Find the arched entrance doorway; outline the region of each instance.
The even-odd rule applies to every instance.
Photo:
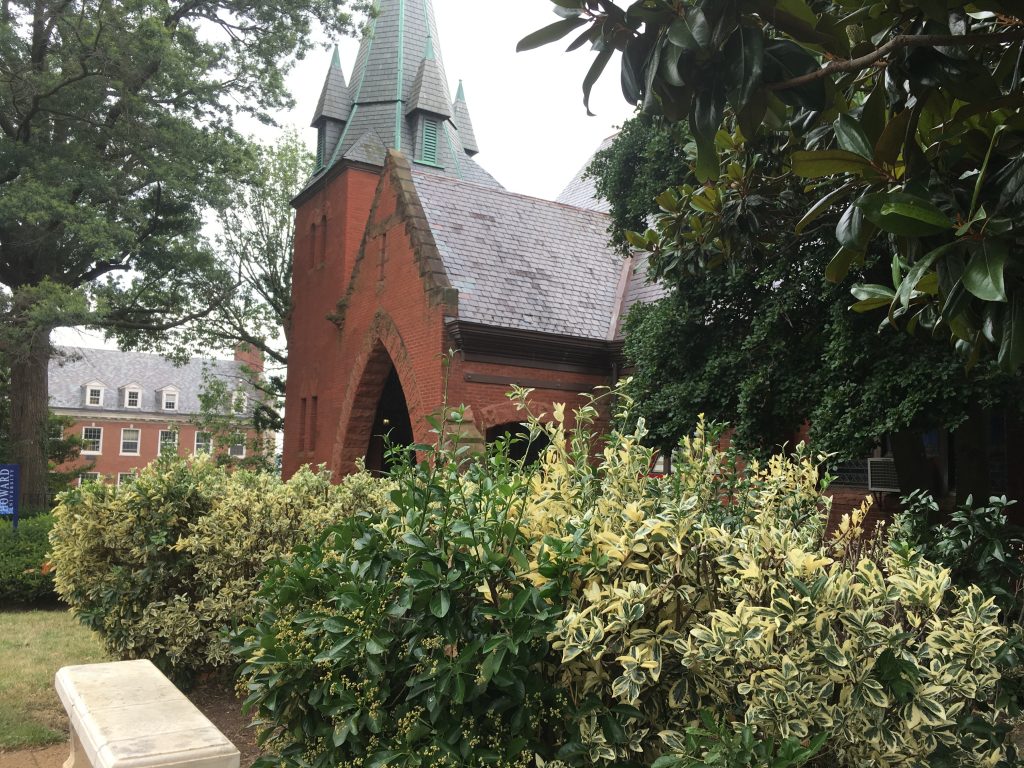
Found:
[[[503,437],[508,439],[508,449],[507,454],[510,459],[517,461],[522,460],[524,465],[535,463],[550,443],[546,433],[539,434],[531,442],[529,429],[521,423],[515,422],[510,422],[492,426],[486,433],[486,443],[491,444]]]
[[[392,363],[378,401],[365,457],[367,470],[379,475],[387,472],[396,457],[388,455],[389,447],[408,446],[413,443],[413,432],[405,395],[396,370]]]

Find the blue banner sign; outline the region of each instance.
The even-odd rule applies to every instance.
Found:
[[[17,526],[20,483],[20,466],[13,464],[0,464],[0,516],[12,516],[14,525]]]

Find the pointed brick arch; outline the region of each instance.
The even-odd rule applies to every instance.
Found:
[[[333,445],[331,467],[334,472],[347,473],[355,471],[355,461],[365,455],[380,397],[392,368],[396,370],[401,384],[414,434],[418,440],[424,427],[424,412],[414,369],[408,351],[392,318],[384,312],[378,312],[364,339],[362,349],[353,362]]]
[[[493,427],[505,424],[525,422],[528,417],[526,411],[518,410],[516,402],[507,399],[481,408],[475,412],[477,427],[484,434]],[[528,399],[528,404],[530,411],[539,417],[540,421],[547,423],[552,421],[553,403]]]

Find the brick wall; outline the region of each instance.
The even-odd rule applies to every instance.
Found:
[[[85,427],[102,428],[102,440],[99,454],[83,454],[79,460],[62,465],[59,469],[66,472],[75,469],[97,473],[108,482],[117,482],[119,473],[127,473],[140,470],[160,455],[159,438],[160,430],[176,430],[178,434],[177,454],[188,457],[194,453],[197,427],[181,421],[167,421],[112,419],[97,418],[79,420],[66,430],[64,434],[72,434],[82,437]],[[137,455],[121,453],[122,429],[138,429],[140,437]],[[250,432],[247,439],[252,440],[256,435]],[[89,462],[95,466],[88,467]]]

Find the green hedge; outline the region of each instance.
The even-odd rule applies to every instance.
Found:
[[[11,606],[25,606],[40,602],[54,602],[57,598],[54,589],[54,579],[47,557],[49,546],[48,536],[54,521],[53,515],[35,515],[20,521],[16,532],[10,520],[0,520],[0,607]]]
[[[804,451],[759,465],[717,451],[718,440],[701,425],[681,446],[669,477],[651,479],[643,425],[610,434],[595,460],[591,434],[565,430],[563,409],[555,408],[553,424],[532,423],[531,435],[546,431],[550,442],[537,467],[518,467],[500,450],[479,461],[460,449],[437,451],[428,463],[396,469],[395,508],[371,508],[342,522],[320,542],[271,567],[265,578],[260,621],[235,637],[244,688],[270,754],[264,763],[285,768],[435,768],[607,766],[638,768],[866,768],[1019,766],[1007,736],[1009,711],[999,689],[1008,666],[1008,636],[993,600],[975,586],[955,587],[948,573],[905,542],[865,540],[862,508],[844,519],[835,537],[825,535],[818,461]]]
[[[51,535],[57,590],[84,623],[100,633],[110,654],[124,658],[148,658],[179,682],[186,682],[198,671],[222,667],[230,661],[221,637],[224,629],[255,615],[253,602],[259,575],[268,561],[288,555],[296,544],[316,538],[324,529],[362,507],[386,503],[387,485],[363,473],[332,485],[329,472],[300,471],[286,483],[269,474],[240,471],[229,473],[207,458],[193,460],[166,456],[146,467],[130,485],[87,484],[62,494],[54,511],[56,521]]]

